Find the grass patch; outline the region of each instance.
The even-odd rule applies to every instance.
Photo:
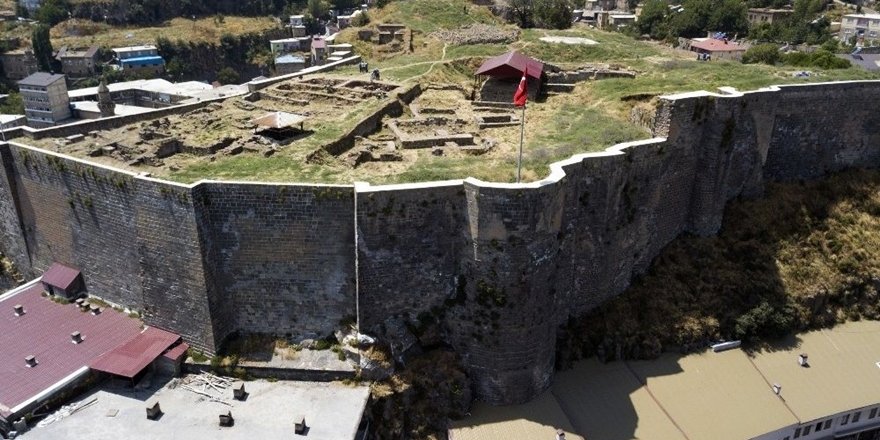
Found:
[[[453,0],[440,2],[427,0],[410,0],[390,3],[380,10],[373,13],[373,23],[403,23],[418,32],[429,33],[439,29],[455,29],[472,23],[501,24],[500,18],[495,17],[487,7],[474,5],[468,1],[462,0]]]
[[[569,102],[551,110],[539,125],[543,129],[527,143],[524,154],[525,167],[533,169],[547,168],[550,163],[578,153],[600,151],[619,143],[648,138],[649,134],[643,129],[628,122],[613,117],[599,108],[585,106],[581,103]]]

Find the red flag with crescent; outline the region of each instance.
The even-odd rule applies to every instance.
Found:
[[[523,70],[523,75],[520,82],[518,87],[514,96],[514,105],[517,107],[521,107],[525,106],[527,98],[527,68]]]

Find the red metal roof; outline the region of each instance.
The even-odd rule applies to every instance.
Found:
[[[41,279],[42,282],[61,289],[63,290],[67,290],[80,274],[80,271],[57,263],[54,263],[43,275]]]
[[[747,50],[743,46],[725,41],[714,39],[705,39],[707,40],[692,43],[690,47],[701,49],[710,52],[746,51]]]
[[[186,353],[189,348],[188,344],[182,341],[181,343],[171,348],[163,354],[163,357],[173,360],[177,360]]]
[[[543,64],[536,60],[521,54],[515,51],[512,51],[486,60],[477,71],[474,75],[484,75],[499,78],[521,77],[525,69],[528,68],[527,73],[529,77],[540,78],[543,70]]]
[[[138,334],[123,344],[95,359],[89,364],[90,368],[124,377],[131,378],[138,374],[152,362],[160,356],[172,345],[180,340],[180,336],[157,328],[149,327],[142,332]]]
[[[8,415],[11,409],[23,403],[89,364],[94,359],[130,339],[141,332],[141,322],[109,309],[97,315],[81,312],[75,304],[61,305],[41,296],[43,288],[39,282],[27,289],[0,302],[0,385],[0,414]],[[85,341],[78,344],[71,343],[71,332],[79,331]],[[25,357],[34,355],[39,364],[32,368],[25,367]],[[24,316],[16,316],[13,311],[13,305],[22,305],[25,310]]]

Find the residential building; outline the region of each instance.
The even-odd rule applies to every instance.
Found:
[[[164,59],[159,55],[156,47],[152,45],[137,46],[114,48],[112,50],[119,67],[122,71],[147,72],[153,72],[158,75],[164,72],[165,64]]]
[[[276,74],[283,75],[298,72],[306,67],[305,59],[302,57],[290,55],[284,55],[275,59],[275,66]]]
[[[708,55],[712,59],[717,60],[721,59],[736,60],[741,60],[743,55],[748,48],[736,42],[732,42],[728,40],[720,40],[712,38],[707,38],[703,39],[693,39],[690,45],[689,50],[696,53]]]
[[[306,37],[306,28],[304,24],[304,15],[293,15],[289,17],[290,21],[288,26],[291,28],[293,37]]]
[[[301,42],[300,38],[285,38],[287,39],[270,40],[270,50],[273,55],[277,57],[286,54],[302,50]]]
[[[326,42],[323,38],[315,37],[311,43],[311,60],[313,66],[322,65],[326,59],[327,55]]]
[[[25,109],[28,125],[35,128],[49,127],[71,118],[71,113],[65,75],[42,72],[37,72],[18,82],[20,92]]]
[[[587,0],[585,3],[585,10],[590,11],[628,11],[628,5],[626,0]]]
[[[609,30],[614,30],[631,25],[636,22],[636,15],[618,11],[600,11],[594,13],[596,23],[599,28]]]
[[[62,72],[71,77],[83,77],[97,74],[98,53],[99,51],[97,45],[92,47],[79,49],[62,48],[56,57],[62,64]]]
[[[31,50],[15,50],[0,55],[0,62],[2,62],[3,70],[7,78],[11,80],[19,80],[39,71],[38,62]]]
[[[878,40],[878,35],[880,35],[880,14],[847,14],[842,17],[840,35],[842,40],[848,42],[851,38],[856,37],[856,41],[862,43],[874,41]]]
[[[788,9],[755,8],[750,8],[748,11],[747,17],[751,25],[761,24],[764,23],[771,24],[787,17],[791,15],[793,11]]]

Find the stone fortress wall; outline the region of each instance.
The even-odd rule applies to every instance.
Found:
[[[233,332],[268,332],[299,337],[328,335],[343,320],[357,316],[362,331],[382,334],[395,322],[408,321],[414,329],[430,318],[442,322],[442,339],[460,353],[477,386],[477,396],[494,404],[528,401],[548,386],[552,377],[556,331],[559,325],[625,290],[634,276],[644,272],[661,249],[681,233],[714,234],[720,227],[725,203],[738,196],[760,196],[766,182],[808,179],[846,168],[880,166],[880,117],[872,104],[880,100],[880,82],[868,81],[773,87],[752,92],[721,95],[699,92],[664,97],[657,115],[656,138],[614,146],[603,152],[578,155],[553,165],[547,179],[525,184],[486,183],[474,179],[387,186],[282,184],[204,181],[189,185],[164,182],[13,143],[0,146],[0,250],[33,277],[57,260],[83,269],[91,293],[143,311],[146,322],[179,332],[195,346],[212,353]]]

